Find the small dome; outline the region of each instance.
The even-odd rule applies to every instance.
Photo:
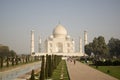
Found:
[[[50,38],[53,39],[53,35],[51,35]]]
[[[71,36],[67,35],[66,39],[70,39],[70,37]]]
[[[53,35],[52,34],[49,38],[49,39],[53,39]]]
[[[63,38],[65,38],[67,35],[67,31],[64,26],[63,26],[60,24],[59,24],[54,28],[53,33],[54,37]]]

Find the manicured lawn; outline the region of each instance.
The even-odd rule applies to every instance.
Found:
[[[53,80],[60,80],[61,74],[62,72],[63,74],[64,79],[62,80],[69,80],[69,76],[67,70],[66,64],[64,60],[63,59],[54,71],[52,77]],[[63,66],[63,71],[62,69]]]
[[[105,73],[117,78],[120,79],[120,66],[97,66],[99,67],[95,69],[97,69]],[[95,66],[93,67],[95,68]]]

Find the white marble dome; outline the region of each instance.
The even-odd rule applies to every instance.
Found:
[[[65,38],[67,35],[67,29],[66,31],[65,27],[60,24],[59,24],[54,28],[53,32],[53,36],[56,38]]]

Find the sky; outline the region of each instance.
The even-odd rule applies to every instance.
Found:
[[[30,33],[31,30],[35,30],[35,50],[37,53],[38,49],[38,37],[40,36],[42,40],[42,44],[44,44],[44,40],[50,36],[52,34],[53,30],[59,22],[67,29],[68,35],[70,35],[76,42],[76,46],[78,46],[79,36],[83,39],[83,37],[85,29],[88,33],[88,42],[93,42],[91,41],[95,38],[93,37],[103,36],[105,39],[107,44],[111,37],[113,37],[119,39],[120,39],[120,0],[0,0],[0,44],[2,44],[8,46],[12,50],[13,50],[18,54],[29,54],[30,52],[30,42],[31,38]]]

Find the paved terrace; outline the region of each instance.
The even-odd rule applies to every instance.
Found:
[[[77,60],[75,65],[73,62],[67,61],[66,60],[67,65],[70,78],[70,80],[119,80],[106,74],[95,69],[94,69],[87,65],[79,62]]]

